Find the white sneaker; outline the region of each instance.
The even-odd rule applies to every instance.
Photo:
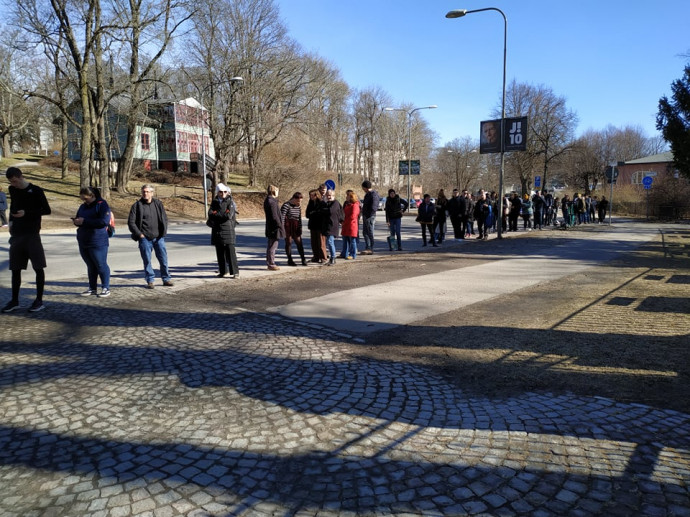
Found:
[[[90,289],[80,293],[80,296],[85,296],[97,295],[97,294],[96,290],[92,290]]]
[[[102,289],[100,293],[97,294],[98,297],[106,297],[110,296],[111,293],[109,289],[104,289],[106,288]]]

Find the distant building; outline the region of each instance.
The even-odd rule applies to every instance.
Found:
[[[663,177],[670,177],[679,178],[679,172],[672,166],[673,156],[672,152],[668,151],[663,153],[653,155],[634,160],[618,163],[618,173],[617,184],[622,185],[642,185],[644,177],[649,176],[661,179]]]
[[[163,169],[175,172],[198,174],[202,171],[202,157],[206,157],[206,171],[212,170],[215,164],[215,149],[209,133],[208,112],[195,98],[188,98],[180,101],[156,101],[148,104],[146,116],[142,117],[136,127],[136,146],[134,152],[134,162],[148,169]],[[112,102],[108,117],[108,129],[111,136],[109,149],[111,161],[115,161],[119,159],[126,143],[126,102],[121,98]],[[79,132],[72,126],[69,131],[69,157],[78,162],[81,158]],[[99,159],[98,150],[94,149],[95,159]]]

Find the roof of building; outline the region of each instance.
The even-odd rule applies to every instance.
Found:
[[[652,155],[634,160],[623,162],[626,164],[639,164],[662,163],[669,163],[673,161],[673,154],[670,150],[659,154]]]

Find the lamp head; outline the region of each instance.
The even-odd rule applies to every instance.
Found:
[[[239,76],[237,76],[229,79],[229,80],[231,83],[238,82],[243,82],[243,78]]]
[[[467,10],[465,9],[460,9],[456,10],[452,10],[448,12],[445,16],[445,17],[450,19],[463,17],[467,14]]]

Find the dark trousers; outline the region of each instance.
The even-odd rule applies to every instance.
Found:
[[[423,240],[423,244],[426,245],[427,243],[427,230],[428,228],[430,238],[432,245],[436,245],[435,240],[433,228],[433,224],[431,223],[421,223],[422,234]]]
[[[216,244],[215,246],[219,270],[219,274],[223,275],[228,274],[235,275],[239,274],[236,252],[234,244]]]
[[[453,215],[450,218],[454,233],[454,239],[464,239],[464,225],[460,216]]]

